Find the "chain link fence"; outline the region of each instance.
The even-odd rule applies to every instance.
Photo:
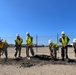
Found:
[[[34,35],[33,36],[33,43],[39,45],[48,45],[48,40],[50,39],[54,42],[58,43],[59,45],[59,39],[61,35],[57,34],[55,35],[44,36]],[[4,40],[8,40],[6,41],[10,44],[15,44],[14,39],[15,41],[16,37],[0,37]],[[69,45],[70,44],[71,44],[74,38],[76,38],[76,35],[67,35],[70,39]],[[23,40],[23,44],[25,44],[26,43],[25,38],[26,40],[26,36],[21,36],[21,37]]]
[[[59,43],[59,39],[61,35],[57,34],[56,35],[49,35],[49,36],[39,36],[39,35],[32,35],[33,36],[33,43],[34,43],[35,47],[34,49],[35,49],[36,53],[41,52],[41,51],[43,52],[42,49],[44,49],[44,53],[47,53],[47,50],[49,53],[48,48],[45,48],[45,46],[47,46],[48,44],[48,40],[51,39],[52,41],[56,43],[61,44]],[[1,37],[3,40],[7,40],[8,44],[12,45],[13,47],[15,43],[14,40],[16,39],[16,37]],[[72,44],[73,39],[76,37],[76,35],[67,35],[70,38],[69,44]],[[21,36],[22,39],[23,39],[23,44],[25,46],[25,44],[26,42],[25,39],[26,39],[26,36]],[[39,48],[39,47],[41,47]],[[44,48],[43,47],[44,47]],[[24,49],[25,50],[25,49]]]

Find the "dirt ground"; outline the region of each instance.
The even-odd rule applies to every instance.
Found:
[[[50,53],[49,52],[49,48],[47,47],[42,47],[40,48],[34,48],[35,56],[36,57],[32,57],[31,58],[29,61],[26,57],[26,48],[22,48],[22,52],[21,54],[22,58],[16,58],[14,57],[15,49],[16,48],[8,48],[8,59],[9,60],[5,61],[4,56],[3,54],[1,61],[0,59],[0,75],[72,75],[70,74],[75,75],[76,73],[76,57],[75,59],[73,48],[68,48],[68,54],[70,59],[68,60],[70,61],[62,61],[61,58],[61,49],[59,49],[57,57],[59,59],[55,61],[54,60],[49,58]],[[31,54],[29,55],[31,56]]]

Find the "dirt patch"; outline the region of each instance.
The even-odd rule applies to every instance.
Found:
[[[49,57],[51,56],[45,55],[36,55],[35,57],[31,57],[31,59],[29,60],[25,58],[15,58],[17,59],[9,58],[9,59],[5,61],[5,59],[2,59],[0,62],[1,65],[18,65],[20,69],[21,67],[26,68],[28,67],[29,68],[35,66],[39,66],[37,67],[49,64],[55,65],[59,64],[60,65],[72,65],[76,66],[76,61],[72,59],[70,59],[67,61],[63,61],[60,59],[58,59],[54,61],[54,60]]]

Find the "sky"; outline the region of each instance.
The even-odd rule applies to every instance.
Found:
[[[16,38],[16,34],[20,34],[20,35],[24,40],[24,44],[25,42],[26,32],[28,32],[34,37],[34,41],[36,44],[36,35],[37,33],[38,37],[39,44],[43,44],[46,43],[47,45],[47,41],[50,39],[54,39],[52,40],[55,41],[57,40],[57,34],[60,35],[61,35],[62,30],[63,31],[65,31],[66,35],[68,35],[69,36],[71,40],[70,42],[72,42],[72,39],[76,37],[76,0],[0,0],[0,37],[2,37],[2,38],[7,40],[10,43],[14,43],[14,39]]]

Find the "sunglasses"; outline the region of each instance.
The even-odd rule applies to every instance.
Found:
[[[61,34],[64,35],[66,34]]]

